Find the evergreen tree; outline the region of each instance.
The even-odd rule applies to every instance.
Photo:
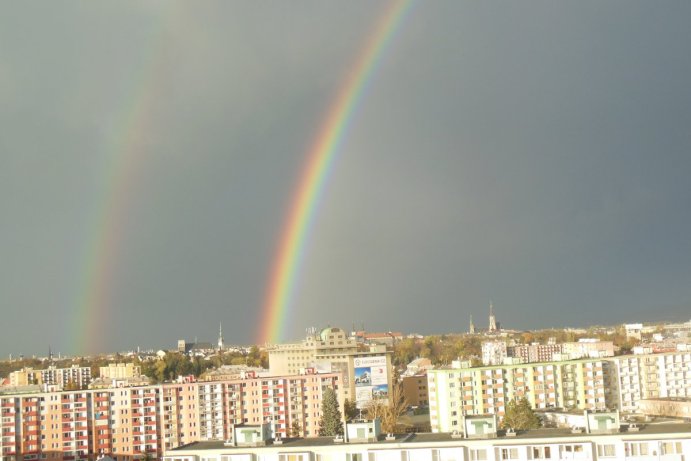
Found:
[[[332,388],[326,388],[323,392],[322,409],[322,413],[319,426],[319,436],[334,436],[343,434],[343,425],[342,418],[336,394]]]
[[[518,430],[523,430],[539,428],[541,426],[541,422],[539,418],[532,409],[527,398],[524,397],[517,401],[513,400],[507,404],[503,422],[503,427]]]

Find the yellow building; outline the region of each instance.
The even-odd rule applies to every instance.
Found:
[[[23,369],[9,373],[10,386],[24,386],[36,384],[43,384],[42,377],[40,370],[35,370],[32,368],[23,368]]]
[[[106,379],[117,379],[136,378],[141,376],[141,366],[136,366],[132,363],[112,363],[107,366],[99,367],[99,373],[101,378]]]

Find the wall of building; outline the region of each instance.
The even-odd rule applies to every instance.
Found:
[[[566,460],[620,460],[624,459],[679,461],[691,457],[691,440],[689,433],[661,431],[655,434],[631,433],[592,436],[587,434],[575,435],[565,435],[563,431],[543,431],[541,435],[529,433],[519,438],[502,437],[489,439],[468,439],[434,438],[423,435],[411,440],[382,441],[365,443],[347,443],[337,444],[325,439],[320,443],[276,445],[259,447],[221,447],[198,444],[166,453],[163,461],[246,461],[250,459],[259,459],[263,461],[309,461],[313,460],[346,461],[368,460],[373,461],[462,461],[485,460],[491,461],[504,460],[525,461],[539,459]]]
[[[342,377],[340,372],[277,377],[251,377],[230,381],[154,385],[140,387],[10,395],[0,393],[0,449],[3,459],[21,454],[38,458],[43,454],[52,458],[70,460],[93,460],[99,453],[114,454],[120,461],[138,458],[148,454],[158,458],[165,450],[200,440],[225,440],[231,438],[232,427],[237,424],[270,422],[273,432],[287,438],[294,423],[298,424],[302,436],[314,436],[318,434],[323,390],[328,387],[336,390],[341,404],[343,404]]]
[[[401,384],[404,398],[410,406],[425,406],[429,404],[429,397],[427,383],[427,374],[424,373],[419,375],[401,377]]]
[[[391,388],[391,353],[387,351],[385,346],[381,345],[370,346],[364,350],[359,348],[354,338],[350,337],[342,329],[329,327],[322,330],[317,334],[310,335],[299,343],[276,345],[269,349],[269,374],[274,375],[284,375],[297,374],[306,368],[313,367],[329,371],[343,373],[343,391],[345,399],[358,402],[363,406],[365,391],[355,378],[356,368],[360,368],[356,362],[360,359],[381,359],[379,363],[385,363],[386,371],[386,384],[381,384]]]

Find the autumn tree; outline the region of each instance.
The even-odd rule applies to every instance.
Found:
[[[366,415],[368,419],[380,418],[382,430],[387,433],[398,433],[398,421],[406,412],[408,407],[408,403],[403,394],[402,385],[395,375],[393,380],[394,384],[390,388],[388,401],[385,399],[375,399],[369,402],[366,407]]]
[[[513,400],[506,405],[506,409],[502,425],[505,428],[510,428],[516,430],[523,430],[539,428],[541,426],[541,422],[539,418],[532,409],[527,398],[524,397],[517,401]]]
[[[292,425],[291,423],[290,436],[293,437],[300,437],[302,432],[302,428],[300,422],[297,420],[293,420]]]
[[[355,401],[352,401],[348,399],[345,399],[344,406],[344,414],[347,422],[353,420],[357,418],[359,412]]]
[[[322,398],[322,412],[319,427],[319,436],[334,436],[343,434],[343,423],[338,401],[335,391],[331,388],[326,388],[323,393]]]

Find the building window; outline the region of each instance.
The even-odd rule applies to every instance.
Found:
[[[516,448],[502,448],[500,452],[501,457],[499,458],[502,460],[511,460],[518,459],[518,449]]]
[[[660,455],[675,454],[681,454],[682,452],[681,446],[681,442],[661,442],[660,445]]]
[[[308,458],[305,453],[298,453],[296,454],[279,454],[279,461],[302,461],[308,459]]]
[[[487,450],[485,449],[471,449],[469,450],[470,456],[470,460],[473,461],[486,461],[487,459]]]
[[[606,444],[602,445],[597,445],[597,451],[598,457],[615,457],[616,455],[616,449],[614,444]]]
[[[561,448],[562,458],[570,456],[573,456],[574,453],[580,453],[584,452],[584,448],[583,445],[563,445],[559,448]],[[569,455],[564,455],[567,454]]]
[[[536,460],[543,459],[551,459],[551,450],[549,446],[534,446],[529,449],[530,454],[532,455],[532,459]]]
[[[635,457],[640,456],[648,456],[648,442],[632,442],[625,445],[627,456]]]

